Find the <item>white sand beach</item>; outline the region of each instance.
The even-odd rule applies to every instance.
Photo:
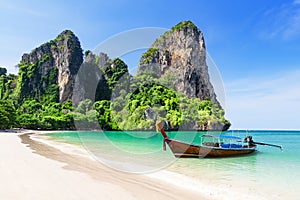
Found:
[[[44,199],[58,200],[61,199],[121,199],[204,199],[202,194],[172,185],[141,175],[128,174],[112,170],[93,160],[76,155],[66,153],[45,144],[30,139],[28,135],[23,135],[21,139],[17,133],[0,133],[0,199],[10,200],[23,199],[21,200]]]

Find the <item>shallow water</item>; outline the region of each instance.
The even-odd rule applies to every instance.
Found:
[[[284,151],[277,148],[265,146],[258,146],[258,151],[253,154],[245,156],[228,158],[192,159],[175,159],[170,150],[162,151],[162,137],[158,134],[154,132],[66,132],[51,134],[46,134],[55,140],[75,144],[82,144],[90,153],[95,158],[101,162],[114,169],[132,173],[149,173],[164,169],[191,177],[206,183],[230,189],[235,188],[244,192],[255,193],[259,195],[266,195],[272,199],[279,199],[283,198],[294,199],[298,198],[297,191],[300,186],[300,132],[296,131],[249,131],[225,132],[220,134],[230,135],[232,134],[237,136],[244,137],[247,133],[252,136],[254,141],[283,145]],[[199,136],[204,132],[172,132],[168,133],[169,137],[197,144],[200,142]]]

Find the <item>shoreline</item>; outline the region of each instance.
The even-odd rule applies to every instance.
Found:
[[[201,199],[244,199],[252,200],[261,199],[269,199],[264,195],[257,195],[251,192],[253,194],[249,194],[249,189],[246,190],[240,187],[234,189],[233,185],[223,185],[221,182],[208,180],[206,175],[205,181],[202,179],[200,180],[187,175],[188,174],[183,174],[173,170],[169,167],[155,172],[153,172],[142,174],[132,174],[133,176],[140,176],[150,178],[150,181],[158,181],[164,184],[168,187],[174,187],[182,189],[189,193],[197,193],[201,195]],[[32,139],[46,144],[69,154],[72,154],[82,156],[87,159],[94,160],[94,158],[83,146],[79,146],[74,144],[69,144],[53,140],[49,140],[43,136],[43,138],[39,137],[39,133],[34,135],[32,135]],[[107,168],[111,168],[106,165],[97,161],[93,161],[102,165]],[[125,174],[122,172],[115,169],[110,169],[118,173]],[[128,175],[132,173],[124,172]]]
[[[205,171],[205,176],[199,179],[176,169],[176,164],[155,172],[139,174],[124,172],[114,169],[96,160],[84,147],[77,144],[71,144],[50,139],[43,135],[49,133],[62,132],[60,131],[35,131],[27,130],[22,133],[0,133],[0,135],[9,135],[17,139],[18,146],[23,147],[31,157],[36,156],[42,157],[42,164],[45,160],[60,163],[60,173],[72,173],[71,179],[80,177],[76,173],[90,177],[92,181],[89,180],[82,188],[98,185],[100,183],[104,183],[109,185],[107,190],[117,189],[117,194],[113,194],[108,198],[115,199],[119,199],[114,195],[119,195],[120,190],[123,198],[126,195],[126,199],[154,199],[181,199],[185,198],[198,199],[246,199],[250,200],[259,199],[270,199],[265,190],[254,186],[247,187],[240,185],[240,182],[228,182],[216,179],[215,175]],[[271,195],[276,199],[280,199],[278,195]],[[50,168],[48,171],[56,171],[57,169]],[[103,191],[102,185],[97,190]],[[20,166],[17,170],[22,170]],[[31,173],[31,177],[35,175]]]
[[[178,199],[189,198],[206,199],[201,193],[193,191],[188,191],[183,188],[178,187],[141,175],[129,174],[118,172],[90,159],[78,155],[67,153],[39,141],[35,141],[30,138],[28,131],[25,133],[0,133],[0,148],[1,152],[0,174],[2,178],[0,182],[0,187],[4,189],[0,191],[0,196],[6,199],[37,199],[37,197],[44,197],[41,199],[125,199]]]

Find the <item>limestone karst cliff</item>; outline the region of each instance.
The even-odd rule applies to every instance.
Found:
[[[219,110],[223,114],[217,114],[217,117],[210,116],[202,110],[194,110],[187,113],[186,117],[182,114],[180,128],[187,130],[227,130],[231,124],[224,118],[224,111],[217,99],[214,89],[210,81],[206,59],[206,48],[204,38],[202,32],[190,21],[184,21],[177,24],[154,41],[150,48],[142,55],[139,62],[138,75],[147,74],[159,80],[166,87],[174,90],[184,95],[189,98],[197,98],[201,100],[207,100],[213,104],[214,110]],[[185,113],[184,109],[188,107],[181,102],[181,113]],[[200,115],[191,118],[189,115],[193,115],[194,111]]]
[[[49,94],[54,99],[47,99],[53,101],[58,101],[62,103],[71,98],[73,94],[73,85],[75,77],[83,61],[82,49],[79,41],[72,31],[66,30],[57,36],[57,38],[46,43],[35,49],[29,54],[24,54],[19,65],[19,72],[18,91],[20,99],[29,98],[34,98],[39,100],[43,100],[43,98],[49,98]]]
[[[150,48],[141,56],[137,75],[133,76],[129,74],[127,65],[119,58],[110,58],[105,53],[95,54],[87,49],[84,56],[79,40],[71,30],[64,31],[54,39],[36,48],[29,53],[24,54],[19,64],[19,75],[8,75],[4,72],[0,73],[0,100],[7,100],[12,101],[16,111],[16,120],[12,120],[11,126],[16,125],[24,128],[41,129],[96,129],[100,128],[106,130],[154,130],[156,120],[165,121],[169,130],[227,130],[231,124],[224,116],[224,111],[217,99],[209,77],[206,61],[206,54],[205,43],[201,31],[189,20],[178,24],[154,41]]]
[[[208,98],[214,102],[217,102],[215,93],[209,78],[208,70],[206,62],[206,53],[205,44],[202,32],[190,21],[182,21],[158,38],[156,40],[147,51],[142,56],[140,60],[138,72],[139,74],[147,72],[152,74],[156,77],[161,78],[169,76],[169,79],[173,79],[170,86],[166,87],[174,87],[175,90],[189,97],[196,97],[202,99]]]

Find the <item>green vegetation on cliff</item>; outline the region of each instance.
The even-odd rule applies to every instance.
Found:
[[[11,101],[9,100],[0,100],[0,129],[10,128],[16,125],[16,112],[15,107]]]
[[[104,70],[103,71],[104,74],[107,78],[107,82],[109,86],[110,89],[114,89],[118,83],[118,82],[122,76],[123,77],[127,72],[128,74],[128,67],[121,59],[117,58],[115,59],[114,59],[110,65],[110,67],[108,67]]]
[[[168,121],[169,126],[168,128],[172,129],[191,130],[189,129],[207,130],[208,128],[213,129],[219,129],[217,125],[221,125],[228,128],[230,124],[224,117],[224,112],[219,105],[212,103],[209,99],[201,100],[198,98],[189,98],[173,90],[162,85],[162,80],[153,78],[151,75],[145,74],[137,76],[131,78],[130,87],[128,90],[116,87],[114,89],[114,97],[109,100],[104,100],[96,101],[93,105],[90,100],[81,102],[78,107],[83,107],[89,109],[79,109],[81,113],[86,113],[86,115],[80,115],[81,118],[76,118],[81,122],[77,125],[83,128],[100,127],[105,130],[154,130],[156,120],[161,120]],[[95,125],[91,119],[95,120],[95,116],[99,124]],[[93,111],[97,111],[94,115],[92,119]]]
[[[53,66],[45,75],[41,75],[39,72],[43,63],[47,62],[51,59],[49,55],[44,54],[41,60],[39,60],[31,64],[29,63],[20,62],[19,67],[18,81],[16,93],[17,93],[19,101],[21,102],[25,99],[34,99],[43,102],[58,102],[59,98],[59,92],[57,82],[58,69]]]
[[[154,48],[149,48],[146,52],[142,54],[141,58],[141,62],[142,60],[144,64],[148,64],[150,63],[152,58],[157,56],[158,52],[158,49]],[[143,63],[138,63],[141,64]]]
[[[106,109],[106,115],[110,115],[114,125],[117,125],[118,129],[125,130],[154,130],[156,120],[161,120],[168,121],[170,126],[167,128],[187,130],[193,129],[206,130],[209,128],[213,129],[215,124],[222,124],[227,128],[231,125],[224,117],[224,111],[217,105],[212,103],[209,99],[201,100],[198,98],[193,98],[191,99],[171,89],[161,85],[160,80],[152,78],[144,74],[139,77],[134,77],[134,78],[131,84],[131,88],[130,92],[121,91],[119,97],[114,99],[111,103],[110,109]]]
[[[201,127],[201,130],[205,130],[213,123],[220,123],[229,126],[230,124],[224,117],[224,111],[217,105],[212,104],[210,100],[201,100],[196,98],[189,99],[183,95],[161,85],[158,80],[152,79],[143,75],[144,76],[134,78],[131,84],[130,91],[120,90],[116,98],[112,100],[102,100],[94,102],[88,99],[83,100],[75,109],[70,101],[61,104],[54,101],[50,102],[43,101],[39,101],[35,99],[29,99],[25,100],[15,108],[12,102],[4,100],[0,101],[0,105],[1,119],[0,128],[8,128],[12,126],[35,129],[75,129],[73,128],[88,129],[121,130],[154,130],[154,125],[156,120],[165,120],[169,122],[170,128],[181,129],[189,129],[192,127]],[[156,115],[154,118],[147,118],[145,110],[151,109]]]
[[[6,75],[7,72],[5,68],[1,68],[0,66],[0,99],[5,99],[12,98],[9,96],[11,96],[16,86],[17,82],[17,76],[13,74]]]
[[[26,100],[18,107],[17,111],[17,121],[19,125],[24,128],[37,129],[69,129],[74,127],[73,119],[73,115],[71,114],[69,109],[64,109],[64,104],[62,105],[58,103],[53,102],[45,104],[39,102],[34,99],[29,99],[31,100]]]
[[[192,22],[188,20],[189,21],[183,21],[172,27],[171,30],[175,31],[178,30],[184,30],[189,29],[198,30],[197,26],[195,26]]]

